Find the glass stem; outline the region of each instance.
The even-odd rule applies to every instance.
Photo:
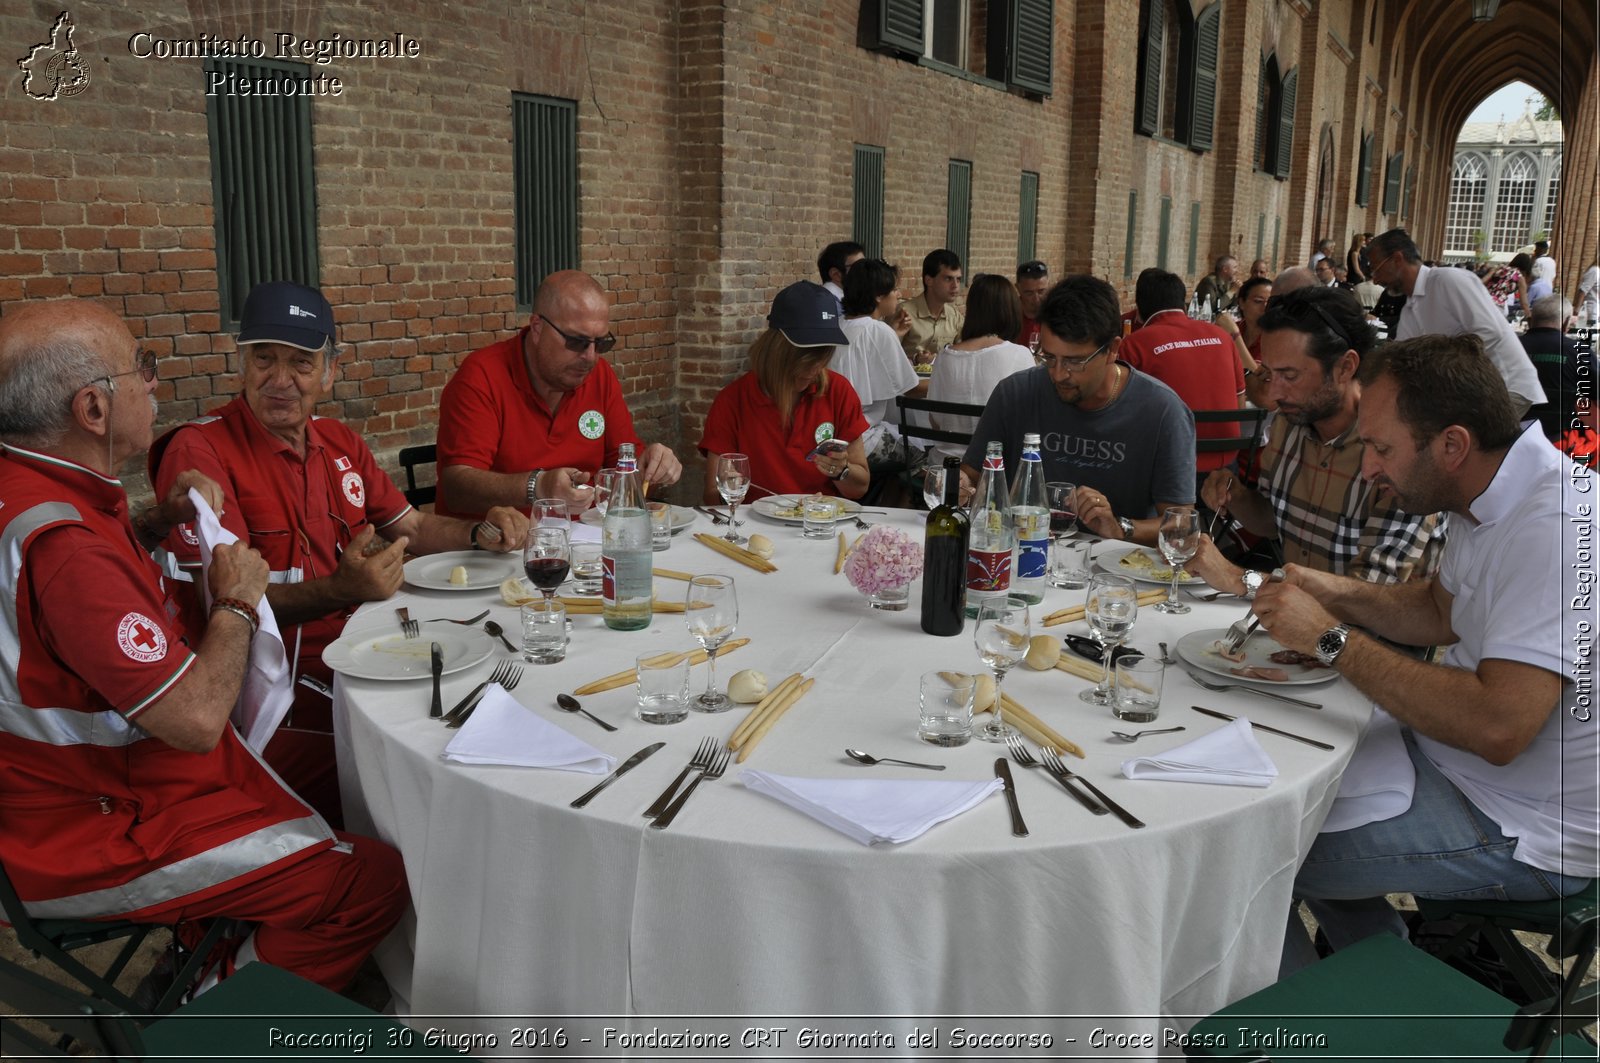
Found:
[[[717,648],[707,648],[708,658],[708,681],[705,695],[708,700],[714,696],[715,690],[714,674],[715,660]]]
[[[1169,593],[1166,603],[1169,608],[1174,604],[1176,591],[1176,587],[1182,571],[1182,564],[1174,566],[1171,582],[1169,585]]]
[[[1109,699],[1111,695],[1110,690],[1111,663],[1114,645],[1107,641],[1103,646],[1102,668],[1103,674],[1096,694],[1105,699]]]
[[[736,542],[737,538],[736,527],[737,501],[729,501],[729,521],[728,528],[725,539],[730,542]]]
[[[992,725],[996,733],[1004,734],[1005,726],[1002,708],[1002,688],[1005,670],[1001,669],[995,669],[995,698],[992,710]]]

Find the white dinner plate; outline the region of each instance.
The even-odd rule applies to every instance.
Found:
[[[1339,677],[1336,669],[1295,664],[1281,665],[1270,661],[1270,655],[1284,648],[1263,631],[1252,632],[1244,644],[1245,660],[1231,663],[1214,650],[1214,643],[1227,636],[1227,629],[1219,628],[1189,632],[1176,643],[1176,651],[1182,659],[1200,669],[1229,681],[1273,687],[1287,685],[1313,685],[1328,682]],[[1289,674],[1285,681],[1253,679],[1234,674],[1230,669],[1247,666],[1281,668]]]
[[[322,659],[332,670],[351,677],[378,680],[405,680],[430,678],[431,674],[431,642],[439,643],[443,652],[444,665],[442,673],[446,675],[472,667],[490,657],[495,644],[479,629],[441,629],[431,626],[418,638],[408,639],[397,630],[367,627],[364,631],[349,633],[324,648]]]
[[[691,508],[673,505],[671,508],[672,534],[676,535],[694,523],[699,515]],[[603,515],[596,509],[591,507],[583,512],[578,519],[582,523],[589,526],[598,527],[603,524]]]
[[[1144,547],[1109,549],[1093,558],[1095,566],[1105,572],[1126,576],[1138,582],[1164,586],[1171,585],[1171,568],[1157,550]],[[1185,587],[1205,583],[1201,578],[1186,570],[1178,582],[1179,586]],[[1141,558],[1149,563],[1124,563],[1124,558]]]
[[[803,524],[803,520],[799,513],[798,503],[806,495],[779,495],[760,498],[746,507],[764,519],[796,526]],[[839,515],[847,517],[859,512],[862,508],[857,502],[839,497],[830,499],[839,507]]]
[[[450,591],[467,591],[497,588],[504,579],[521,572],[520,557],[514,554],[477,551],[453,551],[417,557],[405,563],[403,570],[406,582],[417,588]],[[466,583],[452,583],[450,577],[458,565],[465,570]]]

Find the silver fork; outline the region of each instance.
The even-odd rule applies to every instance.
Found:
[[[1025,768],[1044,767],[1031,754],[1018,736],[1010,733],[1006,739],[1006,745],[1014,762]],[[1074,799],[1095,815],[1105,815],[1108,810],[1058,776],[1052,775]]]
[[[497,683],[507,690],[515,689],[522,677],[523,667],[507,661],[497,666],[489,678],[476,687],[440,719],[449,727],[458,728],[470,716],[482,694],[490,683]]]
[[[670,825],[701,781],[709,779],[715,780],[722,777],[730,761],[731,751],[723,749],[714,757],[709,766],[701,771],[688,785],[684,790],[650,825],[652,829],[663,829]]]
[[[654,818],[660,815],[673,798],[691,772],[705,770],[711,763],[716,746],[715,740],[709,737],[704,739],[695,751],[688,764],[670,784],[642,814],[647,818]]]
[[[1251,612],[1230,626],[1224,640],[1229,653],[1237,653],[1248,637],[1261,623],[1260,617],[1253,614],[1253,606]],[[1269,582],[1283,581],[1285,574],[1284,569],[1279,568],[1272,571],[1267,578]]]
[[[1322,704],[1300,699],[1251,685],[1217,682],[1203,678],[1198,673],[1186,669],[1191,679],[1203,688],[1216,691],[1239,690],[1256,694],[1300,707],[1321,710]]]
[[[420,633],[420,624],[409,617],[409,608],[401,607],[396,610],[404,638],[410,639],[418,638]]]
[[[432,618],[423,622],[448,622],[460,625],[474,625],[489,615],[490,610],[486,609],[470,619],[463,620],[450,618]]]
[[[1147,825],[1107,796],[1091,782],[1067,769],[1058,754],[1051,747],[1043,746],[1041,752],[1046,768],[1060,781],[1072,780],[1078,782],[1099,800],[1114,814],[1128,826],[1137,829],[1143,828]]]

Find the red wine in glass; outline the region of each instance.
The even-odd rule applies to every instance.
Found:
[[[564,557],[526,559],[524,567],[526,574],[532,585],[549,597],[566,579],[569,569],[569,560]]]
[[[1075,511],[1070,510],[1052,509],[1050,513],[1050,532],[1053,537],[1060,537],[1069,534],[1073,531],[1076,521]]]

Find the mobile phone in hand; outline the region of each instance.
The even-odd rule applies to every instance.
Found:
[[[848,444],[835,439],[830,439],[818,444],[806,457],[808,459],[824,453],[829,454],[841,453],[848,450]]]

